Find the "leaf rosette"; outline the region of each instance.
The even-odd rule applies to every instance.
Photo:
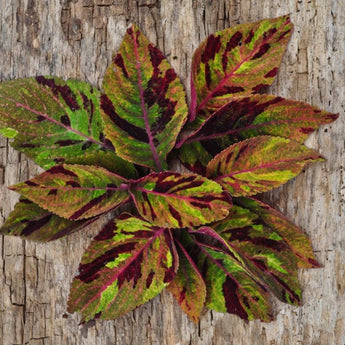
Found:
[[[321,125],[334,121],[338,116],[304,103],[261,93],[274,80],[292,31],[289,15],[240,25],[210,35],[196,50],[192,62],[191,85],[191,105],[187,106],[184,88],[179,78],[161,51],[151,43],[135,25],[128,29],[121,45],[105,74],[101,91],[85,82],[45,76],[0,82],[0,133],[11,140],[12,146],[32,159],[46,171],[38,176],[10,187],[23,195],[1,229],[1,233],[39,241],[51,241],[85,228],[115,210],[120,215],[112,218],[100,231],[86,250],[72,284],[68,305],[69,312],[81,311],[83,323],[95,318],[112,319],[127,313],[153,298],[167,287],[185,312],[194,322],[198,321],[204,306],[218,311],[233,313],[247,320],[258,319],[269,321],[273,319],[270,292],[283,302],[298,305],[302,301],[296,268],[318,267],[310,242],[304,232],[270,206],[260,201],[260,194],[279,186],[298,175],[306,164],[324,159],[316,152],[302,145],[307,136]],[[172,170],[172,159],[177,158],[188,170],[188,174]],[[131,213],[121,213],[123,204],[131,204]]]

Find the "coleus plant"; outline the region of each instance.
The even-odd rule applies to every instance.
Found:
[[[292,25],[288,16],[232,27],[209,36],[198,48],[193,56],[191,79],[191,102],[188,110],[182,83],[162,53],[134,25],[128,29],[119,50],[107,69],[101,91],[85,82],[44,76],[6,81],[0,84],[0,133],[11,139],[12,146],[32,159],[47,171],[36,177],[8,188],[22,194],[21,198],[1,229],[1,233],[41,241],[51,241],[85,228],[101,216],[119,208],[120,212],[103,227],[85,252],[70,291],[68,310],[82,312],[82,323],[94,318],[113,319],[130,311],[154,297],[167,287],[190,318],[196,323],[204,306],[222,312],[234,313],[245,319],[273,320],[270,292],[286,303],[298,305],[302,299],[296,268],[318,267],[308,237],[282,214],[253,196],[279,186],[297,175],[307,163],[322,160],[321,155],[303,145],[304,139],[320,125],[332,122],[337,116],[304,103],[262,93],[272,83],[291,35]],[[190,172],[172,171],[173,162],[177,157]],[[132,204],[132,213],[121,212],[121,205]]]

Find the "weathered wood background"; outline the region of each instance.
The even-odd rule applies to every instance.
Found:
[[[324,269],[300,271],[300,277],[304,290],[304,307],[296,308],[277,304],[277,321],[267,324],[256,321],[247,323],[235,316],[209,312],[204,313],[198,325],[191,324],[167,292],[130,314],[115,321],[99,321],[83,326],[78,326],[79,316],[65,314],[69,286],[82,254],[95,230],[75,234],[66,239],[48,244],[37,244],[10,237],[0,238],[0,344],[63,345],[156,345],[209,345],[257,345],[345,345],[345,174],[344,170],[345,158],[345,113],[345,0],[104,0],[0,0],[0,79],[4,80],[40,74],[45,74],[82,79],[99,86],[106,67],[114,50],[118,47],[127,26],[132,22],[137,23],[147,36],[163,50],[189,89],[188,78],[192,53],[199,43],[209,34],[234,24],[291,13],[295,29],[276,82],[271,91],[282,96],[308,102],[325,109],[340,113],[340,117],[334,124],[323,128],[307,142],[327,157],[327,162],[311,166],[296,179],[270,196],[271,202],[307,231],[312,240],[317,258],[324,265]],[[37,174],[37,168],[23,156],[11,149],[6,140],[0,138],[0,224],[6,218],[17,200],[17,195],[4,187]]]

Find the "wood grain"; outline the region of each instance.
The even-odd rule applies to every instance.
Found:
[[[291,13],[295,30],[278,77],[271,90],[275,94],[309,103],[333,112],[340,112],[340,117],[334,124],[324,127],[308,140],[308,145],[317,149],[327,158],[327,162],[310,166],[296,179],[267,197],[274,205],[307,231],[312,240],[317,257],[325,268],[299,271],[304,291],[302,308],[290,307],[276,302],[277,320],[267,325],[258,321],[246,323],[235,316],[205,311],[198,326],[188,320],[167,292],[130,314],[115,321],[96,321],[83,326],[77,326],[81,316],[65,314],[70,283],[82,254],[97,229],[92,229],[49,244],[38,244],[4,236],[0,240],[0,340],[5,345],[23,344],[32,345],[138,345],[226,345],[294,345],[345,345],[345,229],[344,225],[345,205],[345,174],[344,169],[345,147],[345,100],[345,4],[343,0],[217,0],[72,0],[0,0],[0,79],[5,80],[21,77],[45,74],[85,80],[99,87],[106,67],[114,51],[118,48],[126,28],[132,22],[137,23],[147,36],[162,49],[184,82],[187,90],[192,53],[200,42],[209,34],[234,24]],[[18,196],[5,187],[37,174],[38,169],[22,155],[12,149],[4,138],[0,138],[0,224],[13,208]]]

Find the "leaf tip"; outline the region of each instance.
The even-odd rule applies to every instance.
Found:
[[[325,162],[326,160],[326,158],[320,154],[319,154],[315,157],[315,161]]]
[[[328,124],[329,123],[330,123],[338,119],[340,114],[341,113],[331,113],[327,114],[327,120],[329,120]]]
[[[282,16],[277,18],[278,20],[281,19],[285,20],[285,22],[283,22],[287,25],[291,25],[292,29],[293,28],[293,24],[291,20],[291,17],[292,13],[288,13]]]
[[[309,257],[307,261],[298,261],[297,266],[302,269],[313,269],[324,268],[324,265],[320,263],[313,257]]]
[[[188,315],[189,318],[193,323],[197,325],[199,323],[200,319],[200,315],[196,315],[192,317],[193,316]]]
[[[130,36],[135,32],[140,32],[140,29],[137,24],[133,23],[131,23],[127,28],[127,32],[126,30],[127,34],[129,34]]]
[[[7,186],[7,190],[8,188],[9,190],[17,192],[18,188],[18,186],[17,185],[13,185],[11,186]]]

